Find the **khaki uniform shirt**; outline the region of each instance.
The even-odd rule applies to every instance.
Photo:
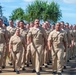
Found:
[[[65,29],[65,33],[67,37],[68,45],[72,44],[71,43],[72,37],[70,33],[70,30],[66,28]]]
[[[73,29],[71,29],[69,31],[72,38],[74,36]]]
[[[28,31],[26,30],[28,29],[23,28],[25,29],[21,29],[20,27],[20,32],[21,36],[22,36],[26,39]]]
[[[64,50],[64,42],[67,42],[65,33],[61,30],[59,31],[53,30],[49,35],[48,40],[52,42],[52,49],[57,50],[61,49]]]
[[[22,50],[23,50],[23,48],[24,40],[22,36],[18,36],[15,34],[10,38],[9,45],[11,44],[14,52],[18,52]]]
[[[1,27],[0,28],[0,52],[5,50],[4,49],[4,48],[7,41],[6,38],[6,30]]]
[[[27,36],[30,36],[32,39],[32,44],[33,42],[35,46],[42,45],[43,47],[44,43],[44,39],[47,39],[47,35],[44,29],[40,26],[38,28],[32,27],[29,31]]]
[[[73,34],[74,38],[74,42],[76,42],[76,30],[74,28],[73,32],[74,36]]]
[[[16,27],[14,25],[13,27],[9,26],[6,28],[9,33],[9,38],[14,35],[15,31],[16,31]]]
[[[5,40],[6,36],[6,30],[1,27],[0,28],[0,43],[5,43],[6,42],[6,38]]]
[[[51,29],[45,29],[47,35],[48,37],[51,31]]]

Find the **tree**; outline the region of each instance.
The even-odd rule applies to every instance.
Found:
[[[61,19],[62,15],[60,8],[59,10],[59,5],[53,1],[54,2],[51,2],[48,6],[48,10],[47,8],[46,12],[49,16],[48,15],[48,19],[53,21],[56,22]]]
[[[19,19],[19,20],[24,19],[24,10],[22,8],[18,8],[14,10],[13,11],[11,15],[10,17],[9,15],[10,19],[16,20]]]
[[[35,0],[33,3],[27,6],[26,13],[25,15],[29,17],[29,20],[28,21],[34,20],[35,18],[39,18],[41,20],[45,20],[43,21],[48,20],[55,22],[56,22],[61,19],[62,15],[61,11],[58,4],[54,2],[54,1],[48,4],[49,3],[39,0]]]
[[[47,5],[46,2],[39,0],[35,0],[32,4],[28,5],[26,9],[26,14],[25,15],[29,16],[29,21],[31,21],[37,18],[41,20],[42,18],[42,14],[45,10]]]
[[[61,11],[58,4],[54,2],[54,1],[48,4],[48,3],[49,2],[40,0],[36,0],[31,4],[30,4],[26,7],[26,11],[24,12],[25,11],[21,8],[18,8],[14,10],[13,11],[10,17],[10,18],[14,20],[18,19],[22,19],[28,21],[32,21],[37,18],[44,21],[47,20],[51,21],[52,22],[56,22],[61,19],[62,15]]]

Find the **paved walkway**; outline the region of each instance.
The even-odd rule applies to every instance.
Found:
[[[60,75],[76,75],[76,59],[75,58],[71,60],[70,61],[67,65],[67,69],[64,69],[62,74]],[[11,65],[10,67],[7,63],[7,67],[4,69],[3,70],[3,71],[0,75],[17,75],[14,71],[13,73],[13,69]],[[57,74],[52,74],[52,71],[51,64],[47,67],[49,68],[44,68],[44,66],[42,72],[41,70],[41,75],[59,75]],[[26,70],[24,71],[20,70],[20,74],[18,75],[37,75],[34,73],[32,73],[32,67],[30,66],[31,67],[26,67]]]

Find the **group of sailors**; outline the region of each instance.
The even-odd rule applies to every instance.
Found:
[[[8,63],[13,66],[13,71],[17,73],[18,74],[20,73],[20,69],[21,67],[23,71],[24,70],[26,69],[25,65],[28,66],[29,66],[31,61],[32,65],[32,72],[36,72],[37,75],[40,75],[40,70],[42,70],[42,66],[47,67],[48,67],[49,63],[52,63],[52,73],[62,73],[64,68],[65,70],[66,68],[66,66],[69,61],[70,60],[76,56],[76,25],[69,25],[69,23],[64,23],[64,21],[58,22],[54,24],[50,25],[51,24],[47,21],[46,21],[41,24],[40,25],[39,19],[35,19],[34,22],[32,22],[25,24],[23,20],[19,20],[16,22],[16,26],[14,26],[14,23],[12,19],[9,20],[9,26],[5,26],[7,25],[3,24],[3,21],[0,17],[0,73],[2,73],[2,69],[6,68],[7,65],[6,62],[8,59],[9,61]]]

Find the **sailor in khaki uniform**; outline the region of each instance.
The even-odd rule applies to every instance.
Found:
[[[51,48],[52,56],[52,67],[54,72],[58,71],[56,72],[60,73],[62,72],[63,61],[63,57],[64,51],[66,48],[66,42],[67,42],[65,33],[61,30],[60,25],[60,24],[58,21],[55,26],[55,30],[50,33],[48,39],[48,43],[49,51]]]
[[[76,55],[76,26],[75,24],[73,28],[74,30],[73,31],[74,35],[74,39],[73,43],[74,45],[73,56],[74,58]]]
[[[0,17],[0,74],[2,72],[2,68],[3,58],[5,47],[6,43],[7,45],[7,40],[6,33],[2,26],[3,22],[3,21]]]
[[[66,23],[65,25],[65,29],[67,37],[68,44],[67,44],[66,57],[66,61],[69,62],[70,56],[70,50],[72,46],[72,45],[71,41],[72,43],[72,37],[70,33],[69,27],[69,23]]]
[[[31,46],[30,48],[31,44],[31,42],[28,46],[27,44],[27,48],[26,59],[26,63],[28,68],[29,66],[29,61],[31,63],[32,62],[31,53]],[[27,31],[28,29],[28,33],[29,31],[34,25],[34,23],[32,22],[30,22],[30,28],[28,27]],[[34,72],[34,71],[35,70],[31,71]]]
[[[17,74],[19,74],[19,70],[21,65],[22,56],[23,50],[23,46],[26,51],[25,44],[24,38],[20,35],[20,29],[17,29],[14,35],[10,38],[9,45],[9,51],[10,51],[13,58],[14,72],[15,70]]]
[[[43,50],[43,55],[42,55],[42,63],[44,66],[47,67],[48,64],[48,65],[51,58],[50,57],[52,56],[50,56],[51,52],[47,49],[47,47]],[[45,29],[47,36],[47,39],[48,39],[48,36],[51,31],[50,30],[47,30],[47,24],[44,22],[44,23],[42,23],[42,27]],[[50,53],[49,53],[50,52]],[[50,59],[49,59],[50,58]]]
[[[72,43],[74,40],[74,34],[73,29],[73,25],[70,25],[69,27],[69,31],[72,39],[71,40],[71,45],[69,55],[70,57],[68,58],[72,59],[73,55],[73,50],[74,52],[73,48],[74,50],[74,45]]]
[[[6,29],[6,25],[4,24],[1,26],[3,27],[3,31],[5,31],[5,32],[7,36],[6,35],[7,39],[7,44],[5,46],[4,54],[3,55],[3,59],[2,68],[4,69],[6,66],[6,60],[8,55],[8,59],[10,57],[8,53],[9,53],[8,44],[9,43],[8,40],[8,35],[9,33]]]
[[[69,54],[71,47],[70,48],[71,42],[71,37],[69,29],[69,25],[65,25],[63,20],[62,22],[61,20],[61,30],[64,32],[67,37],[66,40],[67,38],[67,42],[66,46],[67,48],[66,49],[68,50],[64,51],[64,56],[63,57],[64,59],[63,68],[66,69],[67,62],[69,61],[69,56],[70,58]]]
[[[45,21],[47,28],[47,33],[49,36],[50,31],[51,33],[55,28],[55,24],[49,25],[51,24],[47,21]],[[48,63],[48,66],[51,61],[51,51],[49,49],[48,54],[48,58],[47,65]]]
[[[26,28],[24,27],[24,23],[22,19],[19,24],[20,28],[20,35],[24,37],[25,45],[27,42],[27,32],[28,32]],[[22,63],[22,70],[25,70],[25,66],[24,68],[25,65],[26,57],[26,52],[27,51],[23,50]]]
[[[39,26],[39,20],[38,19],[35,19],[35,21],[34,21],[34,27],[31,28],[29,31],[27,37],[28,44],[32,43],[32,45],[31,45],[31,51],[32,52],[31,54],[33,59],[32,64],[34,64],[35,66],[36,73],[37,75],[40,75],[40,64],[41,64],[41,56],[42,56],[42,52],[44,49],[43,49],[45,47],[45,42],[48,42],[46,40],[47,38],[45,30],[41,26]],[[34,64],[35,63],[35,64]]]
[[[51,26],[51,27],[48,31],[48,27],[47,29],[47,33],[49,37],[50,32],[51,32],[55,29],[55,25],[54,22]],[[50,64],[52,62],[51,57],[51,51],[49,49],[48,54],[48,62],[47,65],[50,61]]]
[[[64,51],[63,60],[63,68],[66,69],[67,59],[67,51],[68,50]],[[67,37],[66,39],[68,39],[68,33],[65,29],[65,28],[64,24],[65,26],[64,21],[62,21],[60,22],[61,26],[61,29],[65,34]],[[66,47],[68,44],[67,42]]]
[[[9,26],[7,26],[7,31],[9,31],[9,40],[11,36],[13,36],[16,30],[16,28],[13,24],[13,20],[9,20]]]
[[[16,23],[16,28],[17,28],[21,27],[19,26],[20,20],[17,20]]]
[[[9,41],[12,35],[13,36],[16,30],[16,28],[13,23],[13,20],[11,18],[9,21],[9,26],[6,27],[8,28],[6,28],[9,33],[8,36]],[[9,62],[10,66],[12,64],[11,60],[12,62],[12,58],[10,53],[7,53],[10,55]],[[9,47],[9,44],[8,45]]]

